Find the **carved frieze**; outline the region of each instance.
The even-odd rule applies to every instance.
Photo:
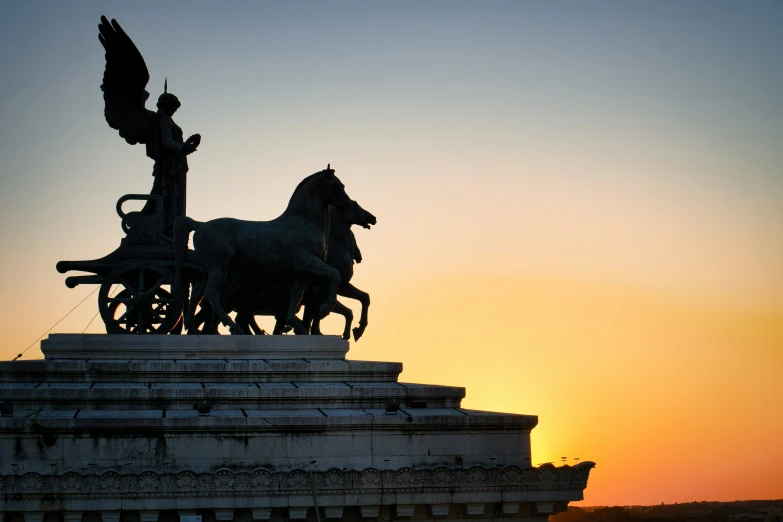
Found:
[[[33,473],[0,475],[0,492],[15,494],[66,494],[82,496],[116,494],[127,496],[146,496],[162,492],[187,495],[207,496],[229,492],[235,495],[286,494],[309,491],[311,473],[305,470],[277,471],[261,468],[250,470],[235,470],[224,468],[211,473],[198,473],[188,469],[173,473],[159,473],[150,469],[139,473],[120,473],[112,470],[99,474],[86,474],[70,471],[59,474],[43,474]],[[377,490],[418,488],[510,489],[534,491],[583,490],[586,486],[589,474],[594,464],[590,462],[584,462],[572,467],[546,465],[536,468],[521,468],[516,466],[455,468],[441,467],[430,469],[403,468],[383,471],[373,468],[358,470],[346,470],[334,469],[312,472],[312,479],[318,491],[339,493],[344,490],[369,493]]]

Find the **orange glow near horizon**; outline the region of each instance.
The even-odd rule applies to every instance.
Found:
[[[445,375],[437,383],[468,386],[464,407],[540,415],[538,427],[532,432],[533,463],[552,462],[559,466],[562,456],[596,461],[584,505],[641,504],[780,497],[780,481],[774,477],[783,462],[783,454],[776,444],[783,422],[776,413],[781,395],[780,369],[783,365],[783,310],[747,310],[635,292],[631,289],[559,281],[538,277],[525,278],[447,279],[418,283],[417,292],[434,295],[458,283],[466,291],[464,297],[427,309],[426,322],[452,326],[420,333],[388,354],[405,361],[404,379],[416,382],[431,381],[433,374]],[[400,307],[399,315],[383,319],[381,336],[391,336],[396,325],[421,322],[420,309]],[[470,329],[452,320],[468,307],[471,311]],[[492,295],[485,289],[502,286],[507,290],[502,296]]]

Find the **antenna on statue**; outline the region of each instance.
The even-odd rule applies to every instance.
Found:
[[[167,93],[167,76],[164,80],[164,94]]]

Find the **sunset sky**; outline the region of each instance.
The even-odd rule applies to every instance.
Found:
[[[190,159],[188,215],[201,221],[223,216],[265,221],[280,215],[299,180],[331,163],[351,196],[379,218],[376,228],[355,231],[365,261],[356,267],[355,285],[371,294],[370,323],[363,339],[351,346],[350,359],[403,361],[402,381],[466,386],[465,407],[539,415],[539,425],[533,432],[533,463],[596,460],[583,505],[783,498],[783,1],[411,1],[341,2],[8,2],[0,7],[0,296],[0,358],[9,359],[26,348],[96,287],[66,288],[56,261],[100,258],[116,248],[123,234],[113,205],[122,194],[150,192],[152,164],[140,146],[129,146],[105,123],[100,89],[105,58],[96,27],[102,14],[119,21],[144,55],[151,77],[147,89],[156,100],[166,79],[183,106],[174,118],[187,135],[200,132],[203,144]],[[82,332],[97,311],[95,294],[53,331]],[[323,330],[341,333],[341,319],[329,317]],[[104,332],[97,317],[86,331]],[[23,358],[42,357],[36,344]],[[342,300],[358,314],[358,302]]]

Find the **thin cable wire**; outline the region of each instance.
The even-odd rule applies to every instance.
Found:
[[[16,361],[18,359],[27,351],[31,348],[39,341],[48,333],[53,329],[69,315],[100,288],[100,286],[96,286],[96,288],[87,296],[83,299],[75,306],[45,332],[40,336],[29,346],[22,352],[15,357],[12,361]]]
[[[98,315],[100,312],[100,308],[99,311],[95,313],[95,314],[89,322],[85,328],[82,333],[84,334],[94,320]],[[112,290],[108,297],[111,298],[119,287],[120,286],[115,286]]]

